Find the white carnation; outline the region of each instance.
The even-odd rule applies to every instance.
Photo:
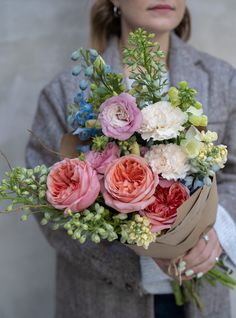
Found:
[[[188,115],[181,110],[180,108],[172,106],[169,102],[165,101],[161,101],[154,104],[150,105],[142,109],[143,120],[142,125],[139,132],[144,140],[148,140],[151,138],[158,141],[171,139],[172,138],[176,138],[179,134],[180,131],[184,130],[183,124],[188,120]]]
[[[160,145],[156,145],[152,147],[150,151],[145,154],[145,158],[148,162],[152,169],[154,173],[161,174],[163,178],[165,178],[168,180],[174,179],[174,180],[186,178],[185,177],[190,168],[187,162],[187,156],[178,145],[174,144],[168,144],[166,145],[162,144]]]

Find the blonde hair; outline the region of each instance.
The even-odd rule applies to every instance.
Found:
[[[119,15],[114,15],[114,7],[113,3],[109,0],[96,0],[91,9],[90,18],[90,32],[91,46],[97,49],[99,53],[103,53],[107,46],[109,40],[113,35],[120,37],[121,35],[121,20]],[[177,33],[175,34],[185,41],[189,40],[191,33],[191,18],[190,13],[187,7],[186,8],[183,19],[173,32]]]

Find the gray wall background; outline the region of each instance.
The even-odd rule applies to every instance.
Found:
[[[12,165],[24,165],[24,149],[28,136],[27,128],[30,128],[40,90],[52,77],[69,64],[69,56],[74,49],[87,44],[88,26],[88,14],[91,0],[0,0],[0,28],[1,32],[0,43],[0,148],[8,157]],[[26,224],[22,224],[16,215],[6,216],[0,215],[0,318],[53,318],[54,302],[53,296],[55,276],[55,255],[53,250],[46,242],[33,219]],[[222,1],[218,0],[189,0],[193,18],[193,34],[191,43],[196,47],[228,61],[236,67],[236,47],[235,36],[236,22],[235,18],[236,6],[235,0]],[[233,317],[236,317],[236,292],[231,292]],[[0,158],[0,178],[7,169],[6,163]]]

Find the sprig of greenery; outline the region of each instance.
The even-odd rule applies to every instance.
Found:
[[[163,77],[166,71],[165,63],[162,61],[166,54],[160,49],[159,43],[153,41],[154,34],[150,34],[146,31],[140,28],[134,32],[129,34],[128,43],[128,48],[125,48],[123,52],[124,62],[130,69],[131,74],[129,78],[134,80],[132,86],[131,95],[135,96],[141,108],[148,103],[154,103],[159,101],[163,98],[162,89],[166,86],[167,82]]]
[[[10,202],[6,208],[0,213],[8,213],[18,211],[24,211],[28,213],[24,215],[20,218],[24,221],[26,221],[31,213],[30,210],[33,209],[35,214],[39,210],[47,212],[51,212],[56,210],[50,205],[49,205],[46,199],[46,181],[49,170],[45,165],[37,166],[32,169],[28,169],[20,167],[16,167],[12,169],[5,173],[5,178],[1,181],[0,186],[0,202],[7,201],[5,202]]]

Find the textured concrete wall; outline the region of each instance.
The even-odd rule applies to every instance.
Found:
[[[88,14],[90,1],[82,0],[1,0],[0,5],[0,28],[1,32],[0,45],[0,148],[8,157],[12,165],[22,165],[24,161],[24,149],[28,136],[27,128],[30,128],[40,89],[57,73],[69,63],[69,57],[74,48],[85,45],[88,32]],[[21,224],[15,214],[11,216],[0,216],[0,318],[30,318],[53,317],[54,304],[53,297],[54,290],[55,260],[54,251],[49,246],[42,235],[33,219],[27,224]],[[192,10],[194,23],[192,44],[201,49],[227,60],[236,66],[236,45],[234,39],[236,2],[232,0],[225,2],[217,0],[202,0],[196,1],[190,0],[189,4]],[[0,159],[0,178],[7,167],[4,161]],[[234,308],[234,317],[236,314],[236,308]],[[231,297],[235,299],[235,292]]]

